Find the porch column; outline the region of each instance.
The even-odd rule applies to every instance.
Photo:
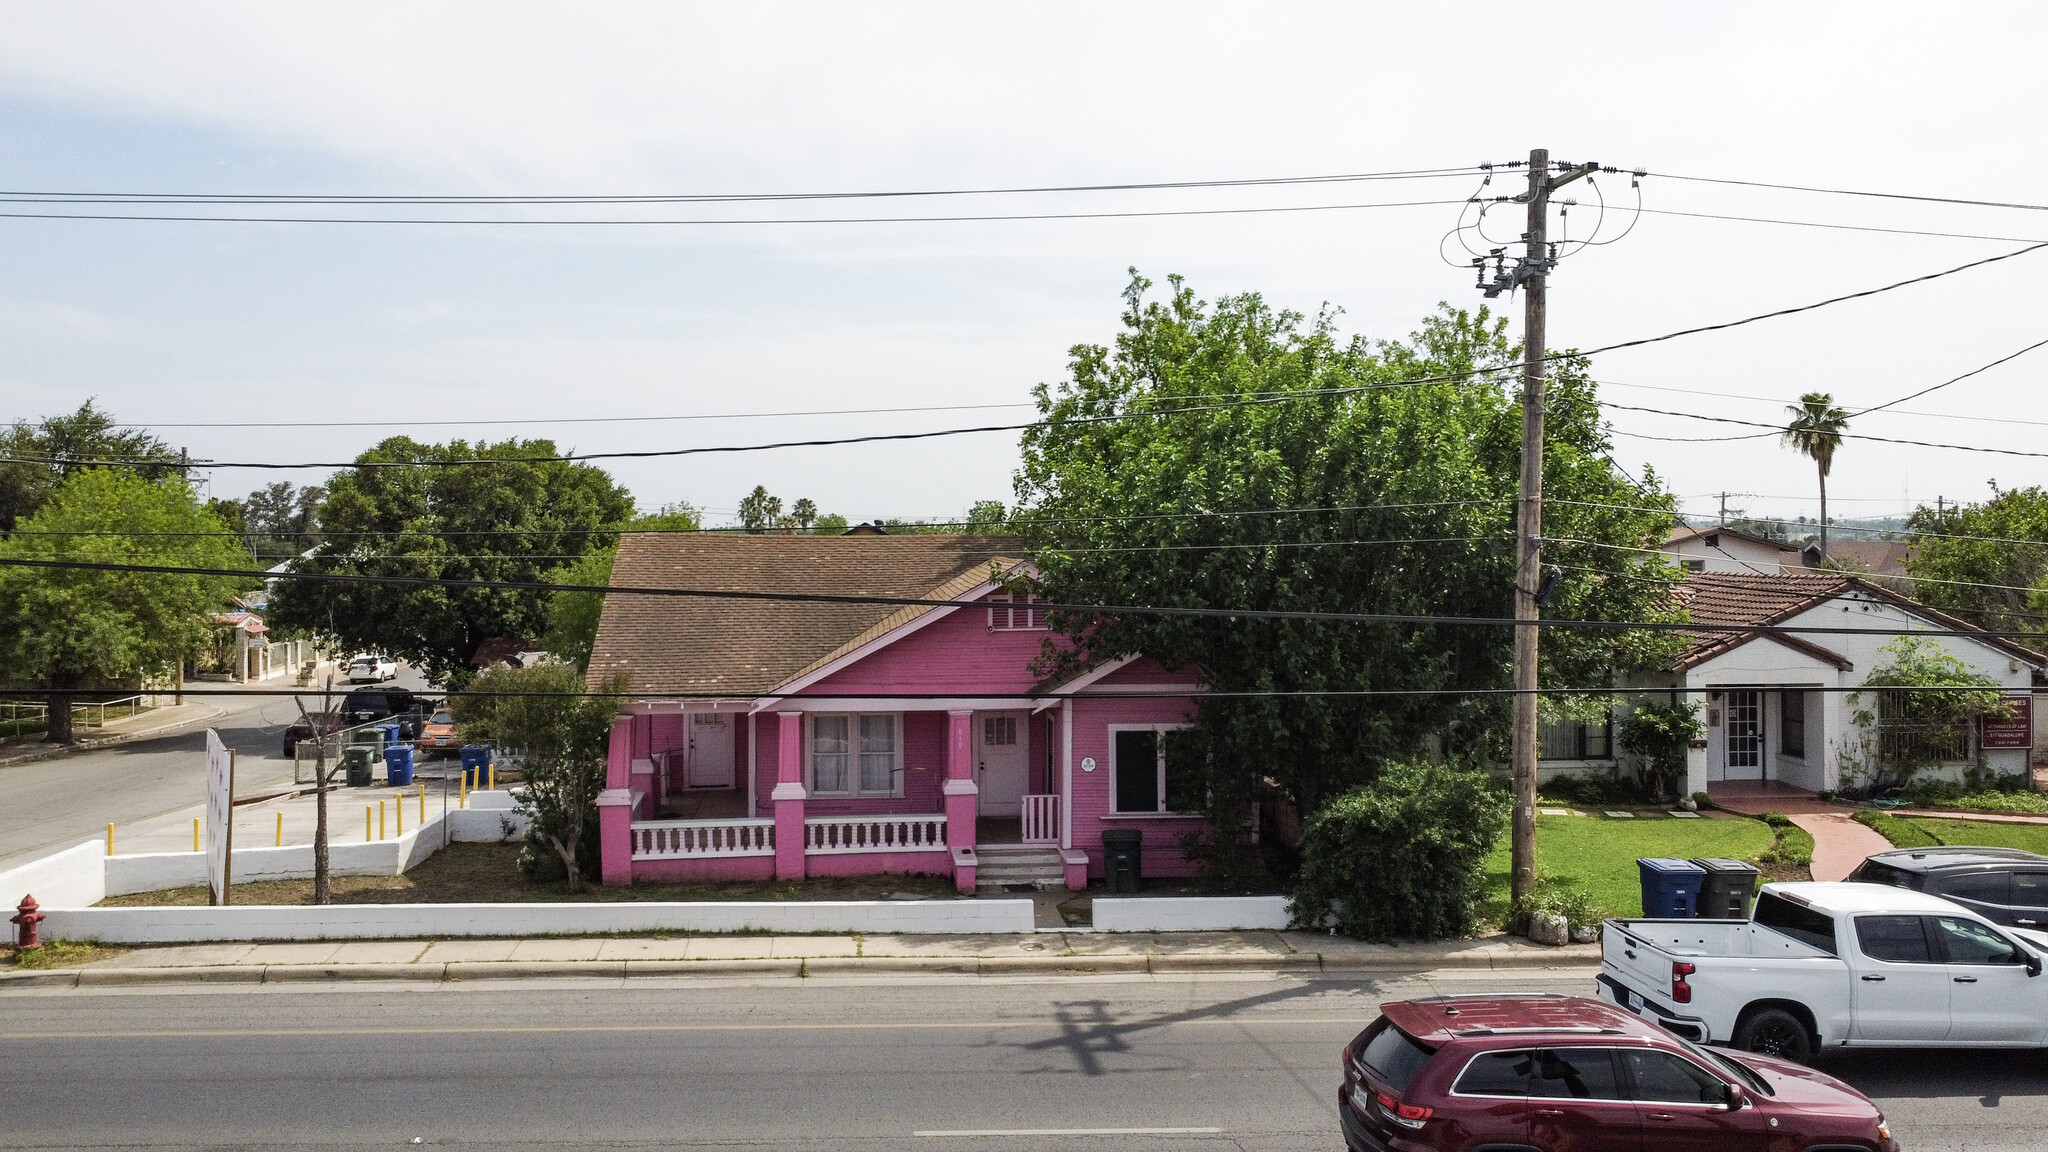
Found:
[[[1702,738],[1690,742],[1687,751],[1687,769],[1684,795],[1689,796],[1708,790],[1709,746],[1707,735],[1703,733]],[[1706,701],[1703,694],[1681,689],[1678,696],[1680,702],[1689,702],[1702,705],[1698,715],[1703,723],[1706,718],[1705,709]]]
[[[632,717],[627,714],[614,717],[610,730],[605,786],[596,799],[599,821],[600,857],[600,881],[606,885],[626,885],[631,883],[632,863],[631,826],[634,808],[634,797],[631,791]]]
[[[776,876],[778,880],[802,879],[805,875],[805,790],[803,786],[803,712],[781,712],[776,714],[778,723],[777,783],[771,795],[774,807],[776,847]]]
[[[621,715],[614,718],[611,726],[605,787],[609,789],[626,789],[630,787],[632,748],[632,716]]]
[[[948,735],[946,749],[946,778],[942,785],[947,821],[947,844],[953,855],[956,886],[963,892],[972,892],[976,885],[976,829],[978,788],[973,779],[973,713],[969,710],[948,712]]]

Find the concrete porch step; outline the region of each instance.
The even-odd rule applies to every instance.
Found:
[[[1015,885],[1029,885],[1040,888],[1056,887],[1064,884],[1064,868],[1058,848],[1036,845],[1007,844],[977,845],[978,866],[976,874],[977,886],[996,887]]]

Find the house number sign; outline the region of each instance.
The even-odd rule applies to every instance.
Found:
[[[1097,762],[1095,758],[1091,756],[1083,757],[1080,765],[1083,772],[1091,773],[1096,770]]]

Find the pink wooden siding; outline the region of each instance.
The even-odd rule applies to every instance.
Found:
[[[936,692],[954,695],[1015,695],[1028,691],[1038,681],[1029,668],[1050,633],[1043,631],[990,631],[985,607],[971,605],[957,610],[820,681],[807,690],[821,692]]]
[[[1200,818],[1161,816],[1120,818],[1112,814],[1110,724],[1176,724],[1192,722],[1194,703],[1186,698],[1119,699],[1112,697],[1074,700],[1073,705],[1073,748],[1072,847],[1088,853],[1090,878],[1103,877],[1102,832],[1111,829],[1139,830],[1143,837],[1143,870],[1147,876],[1190,876],[1199,871],[1194,863],[1185,859],[1179,840],[1186,833],[1207,826]],[[1091,773],[1080,770],[1083,757],[1095,757],[1099,767]]]
[[[811,797],[806,800],[806,816],[821,816],[935,812],[943,810],[940,791],[944,776],[946,713],[939,711],[902,712],[903,797],[853,798]],[[764,713],[759,723],[761,747],[756,760],[756,815],[772,816],[771,794],[774,789],[779,738],[772,713]]]

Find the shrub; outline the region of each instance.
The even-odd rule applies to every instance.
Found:
[[[1699,718],[1696,702],[1643,702],[1618,718],[1615,730],[1615,743],[1624,751],[1640,757],[1639,776],[1643,790],[1661,803],[1672,799],[1685,778],[1690,742],[1703,737],[1705,730]]]
[[[1385,766],[1377,782],[1334,798],[1312,817],[1302,833],[1300,874],[1291,909],[1297,925],[1315,927],[1333,917],[1337,929],[1345,935],[1372,940],[1447,938],[1469,932],[1482,885],[1484,859],[1501,833],[1512,805],[1502,786],[1490,773],[1440,764],[1395,763]]]
[[[1660,798],[1647,793],[1638,780],[1624,776],[1618,770],[1567,774],[1554,777],[1540,786],[1540,797],[1567,804],[1598,808],[1654,802]]]
[[[1896,848],[1936,847],[1942,842],[1915,822],[1888,813],[1875,810],[1862,810],[1854,814],[1853,819],[1870,827],[1891,842]]]

